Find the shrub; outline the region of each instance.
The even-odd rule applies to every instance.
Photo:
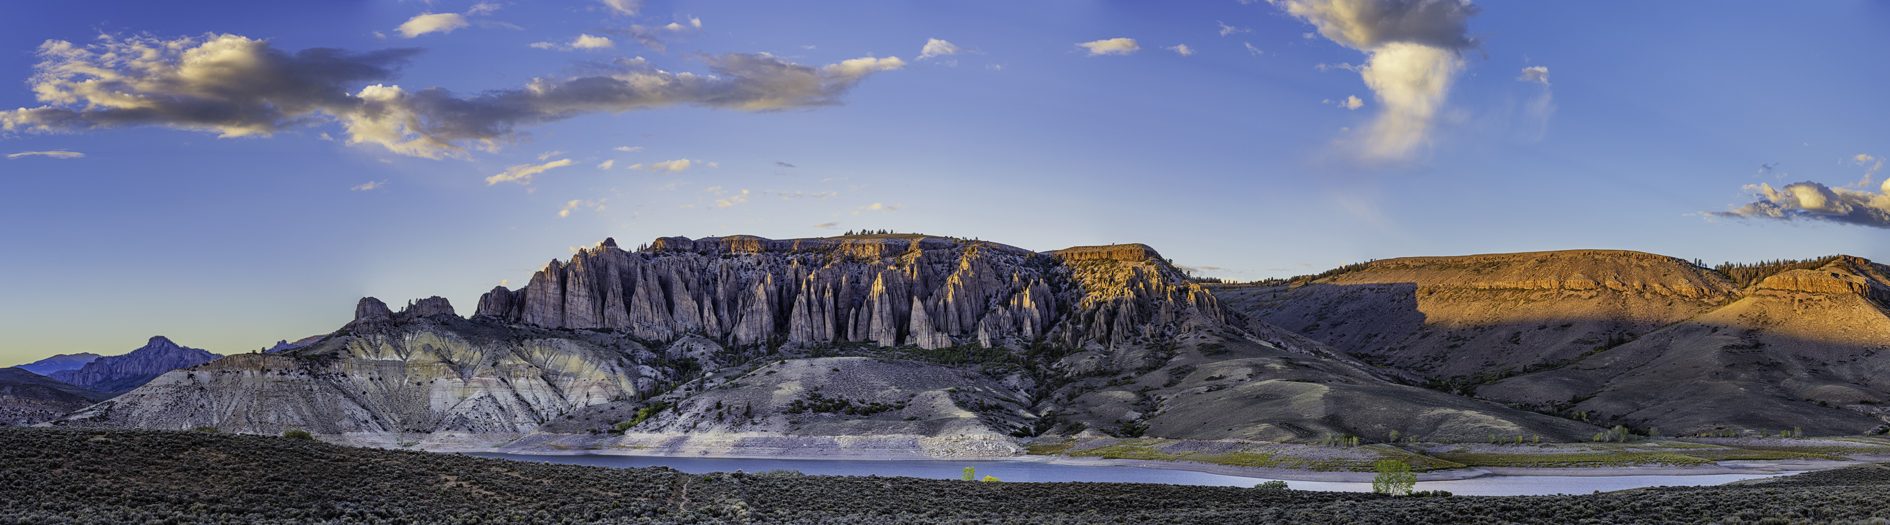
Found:
[[[1272,490],[1286,490],[1289,488],[1287,482],[1279,480],[1273,480],[1260,483],[1254,486],[1255,489]]]
[[[985,482],[998,482],[1002,481],[994,476],[988,475],[979,480]]]
[[[293,429],[284,432],[281,436],[285,438],[305,440],[312,440],[314,439],[310,433],[305,430],[297,429]]]
[[[191,429],[191,431],[200,432],[216,433],[220,432],[220,428],[213,426],[199,426]]]
[[[1376,463],[1378,474],[1373,481],[1373,492],[1395,496],[1410,494],[1416,483],[1416,475],[1412,473],[1409,465],[1401,461],[1393,460],[1381,460]]]
[[[960,478],[964,481],[971,481],[975,479],[975,467],[966,467],[963,469],[962,478]]]

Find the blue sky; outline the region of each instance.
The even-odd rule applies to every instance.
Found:
[[[1881,50],[1890,49],[1890,6],[1880,2],[1485,2],[1370,0],[1146,2],[436,2],[11,2],[0,10],[0,100],[0,182],[0,274],[13,277],[0,310],[0,365],[66,352],[123,353],[155,335],[225,354],[336,329],[365,294],[393,303],[440,294],[469,315],[479,293],[502,282],[517,288],[544,262],[612,235],[629,247],[668,235],[824,236],[864,228],[976,237],[1037,249],[1139,241],[1204,274],[1242,280],[1303,274],[1371,258],[1587,248],[1633,249],[1713,262],[1850,254],[1890,261],[1890,203],[1879,162],[1890,152]]]

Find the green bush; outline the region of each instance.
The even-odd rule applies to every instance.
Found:
[[[191,431],[201,432],[216,433],[220,432],[220,428],[213,426],[199,426],[191,429]]]
[[[963,469],[962,478],[960,478],[964,481],[971,481],[975,479],[975,467],[966,467]]]
[[[285,431],[281,436],[285,438],[307,440],[312,440],[314,439],[310,433],[305,430],[296,429]]]
[[[1378,474],[1373,481],[1373,492],[1395,496],[1410,494],[1416,483],[1416,475],[1412,473],[1409,465],[1401,461],[1393,460],[1381,460],[1376,463]]]
[[[1278,480],[1273,480],[1260,483],[1254,486],[1255,489],[1274,490],[1286,490],[1289,488],[1287,482]]]

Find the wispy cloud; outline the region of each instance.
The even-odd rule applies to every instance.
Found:
[[[595,169],[602,170],[606,170],[611,169],[614,165],[614,159],[612,160],[607,160],[597,165]]]
[[[715,204],[717,208],[728,208],[747,201],[750,190],[741,190],[739,194],[733,195],[726,198],[716,200]]]
[[[1347,98],[1338,100],[1324,100],[1323,103],[1334,104],[1342,108],[1350,110],[1355,110],[1363,106],[1363,101],[1355,96],[1348,96]]]
[[[1523,68],[1520,75],[1516,80],[1521,81],[1539,83],[1545,85],[1549,85],[1549,70],[1544,66],[1533,66]]]
[[[60,150],[52,151],[32,151],[15,153],[6,155],[8,159],[16,159],[31,156],[43,156],[60,159],[66,159],[81,158],[85,156],[85,153]]]
[[[1258,56],[1264,55],[1264,52],[1250,43],[1244,42],[1242,43],[1248,51],[1253,55]]]
[[[562,159],[543,164],[535,165],[528,164],[511,166],[502,173],[494,175],[485,179],[489,186],[502,182],[516,182],[522,185],[531,184],[534,176],[551,169],[575,164],[571,159]]]
[[[629,152],[633,152],[642,151],[644,148],[640,146],[633,147],[629,146],[620,146],[612,149],[616,151]]]
[[[398,154],[428,158],[465,157],[467,145],[492,150],[525,137],[522,128],[594,113],[611,113],[686,105],[745,111],[767,111],[837,105],[844,94],[873,73],[902,68],[906,63],[894,57],[854,59],[819,67],[792,63],[767,54],[731,54],[701,57],[711,75],[661,71],[638,59],[618,59],[589,77],[533,79],[522,89],[489,91],[462,98],[440,87],[410,91],[388,83],[419,49],[394,49],[362,53],[317,48],[292,53],[273,48],[269,42],[230,34],[170,40],[106,35],[87,46],[52,40],[40,46],[38,72],[29,83],[43,106],[0,112],[0,131],[64,132],[146,125],[215,132],[224,137],[263,136],[320,123],[323,116],[342,122],[349,135],[348,144],[376,144]]]
[[[679,172],[688,169],[696,162],[689,159],[675,159],[677,160],[664,161],[647,164],[633,164],[625,169],[656,171],[667,173]]]
[[[1539,140],[1546,135],[1549,122],[1556,109],[1549,77],[1549,70],[1544,66],[1524,67],[1516,81],[1540,84],[1540,92],[1529,100],[1523,108],[1523,115],[1525,119],[1526,132],[1519,135],[1531,140]]]
[[[643,5],[643,0],[597,0],[614,14],[621,15],[637,15]]]
[[[1232,26],[1221,21],[1216,21],[1216,23],[1219,27],[1219,36],[1228,36],[1233,34],[1246,33],[1253,33],[1251,29]]]
[[[349,188],[353,191],[366,191],[378,189],[384,187],[387,183],[386,179],[381,181],[372,181]]]
[[[836,229],[839,224],[838,222],[828,222],[814,225],[813,227],[817,228],[826,229]]]
[[[1467,35],[1467,20],[1479,12],[1478,7],[1464,0],[1269,0],[1290,14],[1316,26],[1320,34],[1337,43],[1369,54],[1366,64],[1355,69],[1374,92],[1382,110],[1367,132],[1361,153],[1365,159],[1378,161],[1396,161],[1412,159],[1429,141],[1434,122],[1463,63],[1461,52],[1479,46]]]
[[[1175,52],[1183,56],[1190,56],[1196,53],[1195,50],[1184,44],[1177,44],[1179,45],[1166,47],[1164,48]]]
[[[850,213],[850,215],[859,215],[864,212],[870,212],[874,211],[887,212],[895,211],[903,208],[903,205],[885,205],[881,203],[875,203],[868,205],[859,207]]]
[[[945,40],[937,39],[928,39],[928,41],[923,47],[920,54],[916,60],[923,60],[939,56],[953,55],[968,51]]]
[[[1089,56],[1107,55],[1126,55],[1141,49],[1135,40],[1128,38],[1114,38],[1075,44],[1087,49]]]
[[[775,165],[779,167],[790,168],[797,168],[794,164],[789,163],[780,161],[775,161]]]
[[[615,48],[615,43],[607,37],[595,36],[587,34],[581,34],[570,42],[561,44],[550,42],[540,42],[529,44],[532,48],[564,51],[583,50],[602,50]]]
[[[567,202],[558,212],[558,217],[563,218],[567,217],[575,210],[589,209],[600,212],[608,209],[603,203],[608,199],[599,199],[597,200],[572,200]]]
[[[394,30],[406,38],[414,38],[425,34],[437,32],[442,33],[449,33],[457,29],[466,27],[470,25],[465,16],[454,13],[425,13],[414,17],[399,26]]]
[[[691,17],[682,22],[674,22],[660,26],[647,26],[639,24],[633,24],[626,29],[612,28],[605,29],[605,31],[629,37],[649,49],[659,53],[666,52],[668,43],[674,40],[695,35],[702,31],[703,25],[700,18]]]
[[[787,200],[804,199],[808,199],[825,200],[831,197],[838,196],[838,193],[833,191],[817,192],[810,193],[802,191],[789,192],[771,191],[765,191],[762,193],[773,195]]]

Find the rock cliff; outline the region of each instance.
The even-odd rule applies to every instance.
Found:
[[[129,391],[171,370],[197,365],[217,359],[220,355],[197,349],[180,346],[162,336],[153,336],[146,345],[124,355],[100,357],[75,370],[55,372],[51,377],[60,381],[91,390],[110,393],[120,393]]]
[[[1110,346],[1136,336],[1169,329],[1191,315],[1222,322],[1227,314],[1210,293],[1184,280],[1145,245],[1086,247],[1040,253],[995,243],[925,236],[775,240],[749,236],[696,239],[661,237],[640,252],[623,252],[611,238],[564,261],[553,260],[518,291],[498,287],[481,297],[476,315],[548,327],[622,330],[644,339],[667,340],[682,334],[695,334],[741,346],[777,340],[800,344],[870,342],[884,346],[912,345],[927,349],[964,345],[1019,347],[1039,338],[1054,337],[1071,346],[1092,343]],[[1123,266],[1094,264],[1104,260],[1135,263]]]
[[[486,292],[472,318],[459,318],[443,298],[423,299],[396,311],[372,297],[358,301],[353,322],[309,345],[270,354],[238,355],[165,375],[134,391],[61,418],[59,425],[158,428],[220,427],[228,431],[275,433],[295,427],[355,443],[403,444],[436,436],[517,435],[536,431],[592,441],[573,445],[560,438],[530,438],[519,443],[695,450],[677,443],[769,449],[818,443],[895,447],[921,454],[978,457],[1016,453],[1018,437],[1052,434],[1172,435],[1200,439],[1235,437],[1312,441],[1337,433],[1462,440],[1495,433],[1575,440],[1596,430],[1587,425],[1389,382],[1396,373],[1365,365],[1328,346],[1231,311],[1144,245],[1114,245],[1039,252],[988,242],[911,234],[787,240],[742,236],[700,239],[663,237],[632,253],[607,240],[536,272],[525,287]],[[1400,409],[1341,414],[1316,407],[1382,405]]]

